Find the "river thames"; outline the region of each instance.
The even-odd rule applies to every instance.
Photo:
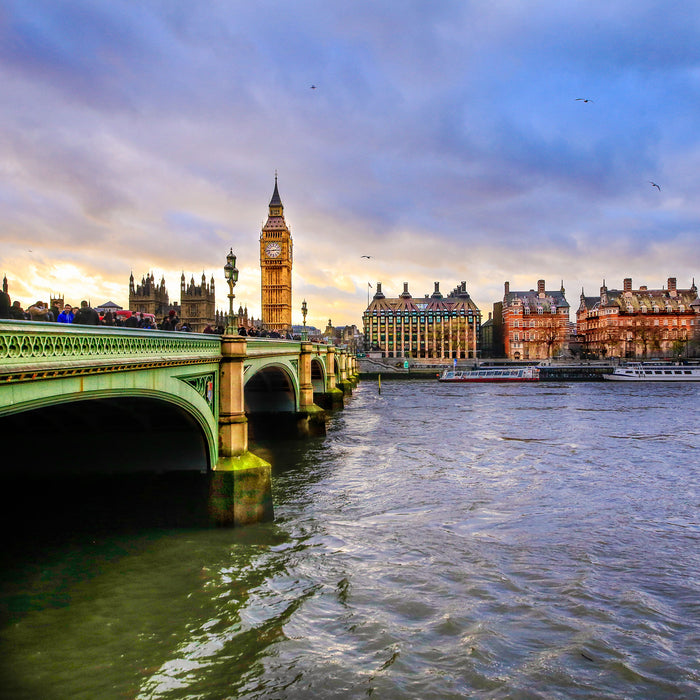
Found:
[[[7,556],[1,579],[1,698],[167,699],[276,698],[700,698],[700,529],[698,385],[594,383],[453,386],[417,380],[363,384],[330,420],[326,438],[253,447],[274,463],[275,522],[237,530],[200,528],[189,521],[196,486],[179,495],[181,527],[124,521],[119,512],[131,511],[128,498],[94,526],[81,516],[82,527],[40,526]]]

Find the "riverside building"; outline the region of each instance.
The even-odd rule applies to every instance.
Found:
[[[203,271],[200,285],[196,285],[193,275],[188,285],[186,283],[184,271],[181,276],[181,284],[180,319],[182,323],[187,325],[192,332],[202,332],[207,325],[214,324],[216,315],[215,304],[215,283],[213,274],[208,285]]]
[[[159,319],[168,314],[168,311],[172,308],[169,303],[169,296],[167,291],[164,277],[162,277],[160,283],[156,283],[153,272],[143,276],[140,284],[135,284],[133,273],[130,275],[129,284],[129,310],[133,312],[142,312],[154,315]]]
[[[462,283],[445,297],[439,290],[439,283],[435,282],[435,292],[422,298],[413,298],[408,289],[408,283],[404,283],[404,291],[397,298],[388,298],[382,293],[381,283],[377,283],[375,295],[363,314],[363,324],[367,349],[371,351],[380,352],[382,357],[404,357],[432,359],[461,359],[477,357],[481,318],[481,313],[466,290],[466,282]]]
[[[129,310],[135,313],[143,312],[154,315],[158,321],[162,320],[171,310],[175,311],[182,323],[187,325],[194,332],[202,332],[206,326],[216,324],[219,316],[215,310],[215,285],[213,275],[208,285],[203,272],[200,284],[196,284],[193,275],[188,285],[183,271],[180,282],[180,305],[176,301],[171,305],[164,277],[157,283],[152,272],[142,277],[141,284],[136,284],[132,272],[129,282]]]
[[[651,356],[681,356],[688,353],[688,345],[700,331],[700,301],[694,279],[689,289],[677,289],[677,278],[668,278],[666,289],[648,289],[646,285],[633,290],[631,277],[623,280],[623,290],[608,289],[604,280],[599,296],[587,297],[582,289],[577,316],[577,331],[584,353],[590,356],[607,357],[645,358]]]
[[[537,290],[521,291],[511,291],[507,281],[504,286],[504,297],[500,312],[502,319],[502,334],[505,356],[513,360],[541,360],[568,353],[569,325],[569,305],[565,297],[565,290],[562,282],[561,289],[554,291],[546,291],[544,280],[538,280]]]

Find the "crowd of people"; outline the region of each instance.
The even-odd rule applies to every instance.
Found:
[[[270,331],[253,327],[248,329],[244,326],[240,326],[238,329],[238,335],[252,337],[264,337],[293,340],[298,340],[301,338],[292,336],[290,333],[281,333],[277,331]],[[212,326],[211,324],[206,326],[202,332],[208,334],[222,334],[226,331],[223,326]]]
[[[153,329],[190,332],[191,328],[179,318],[175,310],[171,310],[158,324],[152,315],[136,312],[122,315],[109,311],[102,314],[91,307],[87,301],[82,301],[78,308],[66,303],[61,310],[55,306],[51,307],[43,301],[37,301],[25,310],[18,300],[12,303],[8,294],[0,291],[0,318],[97,326],[114,326],[130,328]],[[256,328],[247,328],[242,326],[237,329],[240,336],[279,338],[291,340],[300,340],[299,336]],[[203,333],[224,335],[225,331],[224,325],[209,325],[204,328]]]
[[[81,325],[104,326],[114,326],[130,328],[190,331],[189,325],[181,322],[175,311],[171,311],[160,323],[156,323],[153,315],[136,312],[122,315],[109,311],[102,313],[91,307],[87,301],[82,301],[79,306],[72,306],[66,303],[61,310],[56,306],[51,307],[40,299],[24,310],[19,301],[11,302],[9,295],[5,292],[0,292],[0,318],[44,322],[52,322]]]
[[[11,302],[9,295],[5,292],[0,292],[0,318],[44,322],[74,323],[84,325],[114,325],[113,321],[109,324],[105,319],[106,315],[102,316],[85,301],[81,302],[80,307],[73,307],[67,303],[61,310],[56,306],[51,307],[46,303],[40,300],[31,305],[25,310],[19,301]]]

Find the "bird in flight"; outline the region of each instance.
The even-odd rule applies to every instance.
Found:
[[[652,186],[655,187],[660,191],[660,186],[654,182],[653,181],[649,181]]]
[[[372,258],[372,256],[366,255],[362,255],[361,258],[365,258],[370,259]]]
[[[310,89],[314,90],[317,89],[315,85],[311,85],[310,88]]]
[[[593,102],[593,100],[585,98],[575,98],[575,101],[584,101],[584,103]]]

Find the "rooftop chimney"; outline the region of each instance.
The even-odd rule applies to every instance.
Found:
[[[669,293],[671,297],[673,297],[677,296],[677,291],[676,287],[677,281],[675,277],[671,277],[673,278],[668,278],[667,283]]]
[[[625,278],[623,281],[623,291],[626,292],[631,292],[632,290],[632,279],[630,278]]]
[[[538,280],[538,294],[541,298],[545,296],[545,280]]]
[[[401,295],[399,296],[402,298],[411,298],[411,295],[408,289],[408,283],[404,281],[404,289]]]

